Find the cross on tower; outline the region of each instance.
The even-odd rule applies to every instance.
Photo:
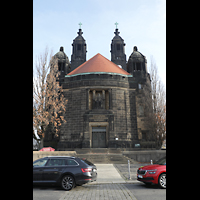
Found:
[[[117,28],[118,23],[116,21],[115,26],[116,24],[116,30]]]
[[[80,26],[80,30],[81,28],[82,22],[81,24],[81,21],[78,25]]]

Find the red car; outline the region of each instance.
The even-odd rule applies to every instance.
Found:
[[[137,173],[137,180],[145,183],[146,184],[150,184],[152,183],[157,184],[162,188],[166,188],[166,157],[163,157],[152,165],[148,165],[143,167],[138,168]]]

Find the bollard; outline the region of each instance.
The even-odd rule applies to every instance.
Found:
[[[153,160],[150,160],[152,166],[153,163]]]
[[[130,172],[130,161],[128,159],[128,169],[129,175],[128,179],[130,180],[131,179]]]

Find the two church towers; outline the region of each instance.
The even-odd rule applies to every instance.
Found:
[[[83,33],[81,28],[80,26],[78,33],[77,31],[78,36],[73,40],[72,46],[71,65],[71,71],[73,70],[85,62],[86,60],[87,47],[86,42],[82,35]],[[123,69],[127,71],[126,62],[125,45],[124,41],[119,35],[120,31],[119,33],[117,26],[118,23],[116,22],[115,36],[114,37],[112,40],[111,45],[111,61],[118,65],[120,65]],[[81,24],[82,23],[78,24],[81,25]]]

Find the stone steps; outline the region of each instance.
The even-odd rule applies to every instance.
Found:
[[[115,164],[113,163],[118,164],[116,163],[120,164],[124,164],[128,162],[126,158],[124,156],[116,154],[114,155],[115,154],[110,155],[104,154],[99,155],[93,154],[88,155],[84,154],[77,154],[78,157],[87,159],[88,160],[95,164]]]
[[[119,154],[121,153],[121,149],[104,148],[85,148],[83,149],[76,149],[76,153],[79,154],[103,154],[101,153],[106,154],[111,154],[109,153]]]
[[[121,149],[103,148],[86,148],[84,149],[76,149],[76,151],[77,157],[84,158],[90,161],[95,164],[127,164],[129,159],[131,163],[135,163],[137,162],[123,155]]]

